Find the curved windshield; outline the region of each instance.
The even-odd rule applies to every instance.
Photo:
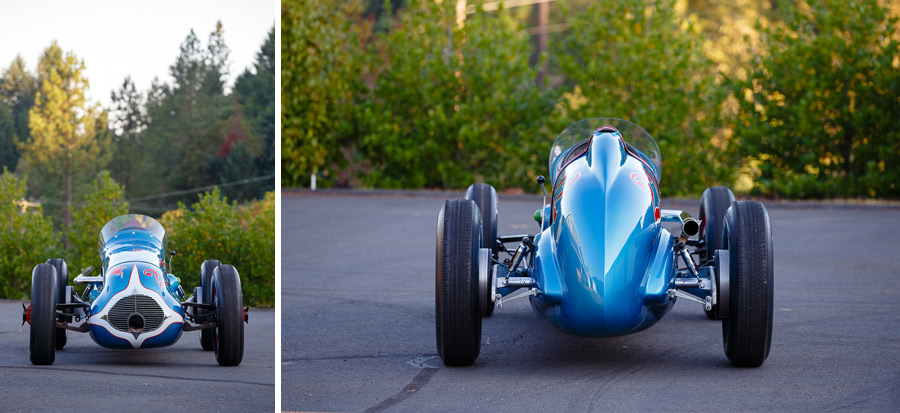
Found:
[[[137,214],[128,214],[116,217],[111,220],[102,228],[100,236],[101,240],[105,243],[114,235],[121,230],[130,229],[143,229],[148,230],[156,237],[162,241],[165,234],[163,226],[156,220],[148,216]]]
[[[555,163],[560,156],[579,143],[591,138],[596,130],[604,126],[611,126],[619,131],[624,141],[649,161],[653,165],[656,176],[660,179],[661,169],[661,156],[657,145],[651,135],[638,125],[622,119],[601,117],[582,120],[571,124],[558,135],[551,148],[549,160],[551,175],[555,173]]]

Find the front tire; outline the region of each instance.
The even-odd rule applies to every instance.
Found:
[[[232,265],[219,265],[213,273],[212,291],[217,313],[217,326],[214,330],[214,347],[217,362],[223,366],[236,366],[240,364],[243,356],[244,342],[243,308],[241,284],[237,270]]]
[[[729,268],[729,316],[723,320],[723,334],[724,348],[726,355],[733,365],[739,367],[758,367],[764,362],[770,352],[773,320],[774,270],[772,233],[770,218],[763,204],[756,201],[737,201],[727,210],[724,222],[724,241],[729,252],[730,263]]]
[[[480,214],[475,202],[468,200],[447,200],[439,215],[437,225],[436,256],[435,301],[436,342],[438,353],[446,366],[468,366],[474,364],[480,352],[482,320],[479,309],[478,290],[479,285],[477,260],[482,231]]]
[[[65,259],[55,258],[53,259],[48,259],[46,263],[51,265],[56,269],[57,281],[57,303],[66,303],[66,293],[68,281],[67,266]],[[67,343],[67,330],[64,328],[55,328],[56,339],[55,346],[56,350],[62,350]]]
[[[704,242],[704,248],[699,249],[700,263],[706,263],[714,257],[715,250],[721,248],[723,241],[722,237],[723,233],[724,219],[726,212],[735,200],[735,198],[731,190],[726,187],[720,186],[714,186],[706,189],[701,196],[699,217],[701,224],[699,236]],[[723,318],[718,315],[718,304],[715,304],[710,311],[704,311],[709,319],[719,319]]]
[[[58,277],[55,269],[51,264],[43,263],[34,267],[32,277],[32,290],[30,336],[30,358],[33,365],[51,365],[55,360],[56,338],[56,306]]]
[[[200,273],[200,286],[202,294],[199,301],[203,304],[214,304],[212,297],[212,277],[215,269],[221,265],[219,260],[205,260],[201,266]],[[202,349],[206,351],[214,351],[215,334],[213,329],[204,329],[200,331],[200,341]]]

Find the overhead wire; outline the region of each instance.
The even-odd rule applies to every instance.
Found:
[[[165,198],[173,196],[201,192],[211,190],[217,187],[222,188],[240,185],[272,179],[274,179],[274,174],[268,174],[251,178],[247,178],[235,181],[218,184],[209,185],[182,190],[172,191],[163,193],[125,199],[125,201],[130,203]],[[65,200],[47,199],[38,199],[40,204],[47,205],[61,206],[66,205]],[[168,204],[147,204],[144,208],[164,210],[162,208],[175,209],[178,205]],[[84,202],[72,202],[72,206],[82,206]]]

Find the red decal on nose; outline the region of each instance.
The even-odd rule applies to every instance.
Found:
[[[110,277],[115,276],[123,277],[123,270],[126,268],[123,266],[118,266],[120,267],[116,267],[106,275]]]

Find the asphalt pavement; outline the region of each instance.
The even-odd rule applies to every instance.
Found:
[[[723,411],[828,411],[837,410],[898,411],[900,400],[900,208],[892,207],[767,202],[773,226],[775,250],[775,311],[771,354],[761,368],[733,368],[724,355],[720,322],[708,320],[699,305],[681,300],[659,323],[642,332],[617,338],[595,339],[566,335],[533,314],[527,300],[512,301],[483,321],[482,353],[473,367],[447,368],[436,356],[434,322],[434,265],[436,216],[443,203],[438,194],[282,193],[282,409],[294,411],[643,411],[674,410]],[[500,234],[519,234],[538,230],[531,216],[540,204],[540,197],[500,197]],[[698,211],[697,201],[664,201],[662,207]],[[27,344],[22,344],[18,357],[27,364]]]
[[[134,350],[110,350],[95,344],[87,333],[69,332],[67,347],[56,352],[55,363],[49,366],[33,366],[29,359],[29,324],[21,325],[22,301],[1,300],[0,307],[3,321],[0,329],[0,412],[32,411],[153,412],[167,411],[204,412],[266,412],[275,410],[275,312],[270,309],[250,309],[250,323],[245,325],[245,349],[242,363],[235,367],[222,367],[217,364],[214,353],[201,350],[199,341],[200,331],[185,332],[177,343],[170,347]]]

